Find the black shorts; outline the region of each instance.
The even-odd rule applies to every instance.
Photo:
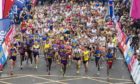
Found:
[[[61,63],[65,65],[67,65],[67,60],[61,60]]]
[[[81,60],[81,57],[74,57],[73,59],[79,61],[77,60]]]
[[[10,59],[14,61],[16,61],[16,56],[11,56]]]
[[[85,64],[89,61],[87,60],[88,61],[83,61],[83,64]]]
[[[39,56],[39,52],[33,52],[34,57]]]
[[[23,60],[24,62],[25,54],[20,54],[20,58],[22,62]]]
[[[46,59],[50,65],[52,62],[52,58],[46,58]]]

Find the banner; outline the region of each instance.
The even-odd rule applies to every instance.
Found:
[[[129,71],[132,72],[135,66],[134,65],[137,61],[137,59],[135,55],[133,55],[129,64],[128,65]]]
[[[26,2],[24,1],[26,0],[15,0],[15,6],[16,4],[18,8],[21,9],[24,7]]]
[[[128,49],[126,52],[127,54],[124,56],[127,64],[129,65],[132,57],[134,53],[134,48],[133,50],[131,47],[129,48]]]
[[[11,43],[13,43],[13,38],[16,32],[15,31],[15,27],[13,26],[11,26],[11,28],[7,34],[5,38],[5,43],[7,51],[8,53],[11,47]]]
[[[138,76],[137,74],[136,84],[140,84],[140,67],[139,65],[138,74],[137,72]]]
[[[131,5],[130,13],[130,17],[132,17],[134,19],[140,19],[140,0],[132,0]]]
[[[14,0],[5,0],[4,13],[4,18],[7,18],[9,15],[9,13],[14,3]]]
[[[109,14],[111,18],[114,16],[114,1],[113,0],[109,0],[108,5],[109,3]]]
[[[5,0],[2,0],[2,11],[4,11]]]
[[[8,19],[2,19],[4,20],[0,20],[0,46],[4,40],[5,36],[8,31],[10,27],[10,20]]]
[[[127,47],[125,43],[126,43],[127,36],[126,35],[123,31],[122,33],[121,27],[119,22],[117,23],[116,23],[117,37],[118,45],[121,50],[123,53],[123,55]]]
[[[139,63],[137,59],[137,56],[134,55],[134,50],[130,45],[132,41],[132,37],[130,35],[128,38],[124,32],[122,32],[121,27],[119,23],[116,23],[117,36],[118,44],[120,49],[123,53],[125,60],[128,66],[128,68],[134,81],[136,84],[140,84],[140,67]]]
[[[2,10],[3,6],[3,2],[4,1],[0,0],[0,19],[4,18],[3,17],[3,8]]]
[[[116,23],[117,36],[117,39],[119,43],[122,41],[122,31],[120,27],[120,24],[118,23]]]
[[[124,32],[122,32],[121,35],[121,42],[119,43],[119,47],[123,53],[123,55],[127,47],[125,43],[126,41],[127,36],[126,36]],[[119,38],[119,37],[118,36],[118,38]]]
[[[3,66],[5,63],[7,59],[6,58],[3,51],[2,46],[0,46],[0,71],[2,71],[3,67]]]

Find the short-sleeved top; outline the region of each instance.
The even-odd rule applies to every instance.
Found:
[[[95,56],[96,58],[100,58],[101,54],[101,51],[100,50],[96,50],[95,52]]]
[[[16,56],[17,54],[16,49],[15,48],[11,48],[10,51],[11,56]]]
[[[45,47],[43,48],[48,49],[52,46],[49,44],[45,44]]]
[[[113,59],[113,54],[111,53],[107,53],[106,57],[108,58],[108,61],[112,61]]]
[[[81,50],[79,49],[74,49],[74,51],[73,51],[76,57],[80,57]]]

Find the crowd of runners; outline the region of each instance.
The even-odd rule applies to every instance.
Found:
[[[20,58],[20,69],[24,68],[23,65],[23,61],[30,61],[29,63],[33,65],[35,69],[40,68],[38,67],[39,63],[40,55],[44,56],[46,62],[46,66],[44,66],[47,70],[49,75],[50,75],[52,62],[56,63],[57,64],[63,68],[59,68],[63,71],[63,77],[66,72],[67,66],[71,66],[72,62],[76,63],[76,74],[80,73],[80,67],[83,62],[86,74],[88,71],[88,64],[91,60],[91,59],[95,58],[95,63],[98,70],[99,72],[100,68],[100,65],[102,61],[107,61],[107,73],[109,73],[109,69],[111,69],[113,62],[116,58],[116,50],[117,44],[116,33],[114,25],[114,23],[110,17],[108,20],[104,20],[107,14],[107,7],[98,2],[84,3],[66,3],[62,2],[60,3],[54,3],[51,5],[46,5],[42,6],[34,7],[31,9],[23,9],[23,10],[20,16],[21,23],[20,24],[20,28],[16,30],[17,32],[14,38],[14,42],[11,46],[9,57],[10,61],[10,73],[12,76],[16,62],[17,56],[21,57]]]

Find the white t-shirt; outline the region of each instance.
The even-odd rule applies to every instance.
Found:
[[[96,34],[97,30],[95,29],[90,30],[92,31],[92,33]]]
[[[112,43],[108,43],[108,48],[113,48],[114,46],[114,44]]]
[[[97,40],[97,36],[95,36],[90,39],[90,43],[95,43]]]
[[[100,37],[99,38],[99,42],[101,46],[105,46],[106,42],[106,37],[102,36]]]
[[[86,26],[87,24],[87,27],[92,27],[92,23],[91,22],[87,22]]]

